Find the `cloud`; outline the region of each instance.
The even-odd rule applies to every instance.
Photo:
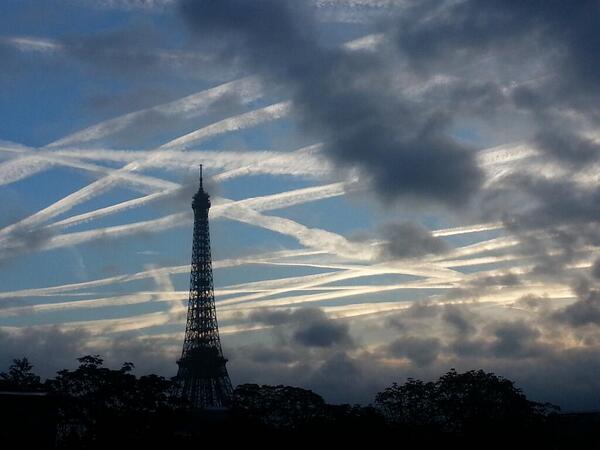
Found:
[[[295,385],[315,390],[329,401],[372,403],[374,394],[394,382],[404,382],[408,376],[426,380],[433,379],[453,367],[461,371],[480,367],[515,380],[528,396],[536,400],[555,402],[568,409],[597,408],[597,400],[588,394],[598,388],[596,356],[600,342],[590,334],[582,347],[569,348],[565,341],[557,340],[551,345],[546,345],[556,327],[556,321],[544,324],[510,320],[494,320],[493,316],[482,315],[486,310],[472,311],[476,306],[438,307],[444,320],[457,322],[456,330],[468,331],[444,337],[436,335],[431,320],[437,316],[432,313],[418,321],[405,321],[401,335],[385,345],[374,347],[358,345],[350,348],[338,345],[320,346],[305,345],[294,338],[295,330],[322,320],[322,314],[313,310],[258,310],[251,315],[253,319],[277,327],[278,331],[266,331],[272,335],[235,341],[227,336],[223,338],[225,355],[230,359],[229,369],[235,384],[247,382]],[[110,337],[90,335],[80,330],[62,331],[57,328],[28,328],[17,333],[2,331],[0,335],[1,370],[9,366],[11,358],[28,356],[42,376],[53,376],[57,369],[76,366],[75,358],[87,354],[102,354],[108,367],[119,367],[123,361],[133,361],[138,374],[153,372],[172,377],[176,370],[175,362],[180,350],[180,342],[160,335],[133,335],[129,332],[115,334]],[[357,333],[362,330],[360,322],[352,327]],[[424,319],[429,326],[423,327]]]
[[[570,130],[562,130],[558,127],[553,129],[549,127],[538,133],[536,140],[538,147],[544,150],[545,154],[557,159],[563,163],[568,163],[573,165],[577,168],[581,168],[588,164],[595,162],[600,158],[600,143],[594,140],[577,135]]]
[[[51,241],[55,234],[52,230],[39,226],[26,226],[15,228],[10,235],[7,243],[3,245],[2,251],[0,254],[0,265],[13,258],[23,254],[41,250]]]
[[[160,60],[150,49],[160,43],[160,37],[156,30],[146,26],[130,26],[124,29],[85,36],[79,36],[65,39],[64,46],[65,50],[75,57],[87,63],[91,63],[96,67],[103,67],[103,70],[109,70],[112,75],[121,71],[144,71],[155,68]]]
[[[482,287],[489,286],[514,286],[518,285],[522,282],[515,273],[508,271],[508,272],[498,275],[485,276],[479,277],[472,281],[473,285]]]
[[[251,327],[228,320],[251,321],[266,339],[233,340],[227,351],[234,380],[303,385],[340,401],[372,401],[374,391],[410,375],[431,380],[452,366],[465,369],[482,367],[516,379],[543,400],[555,401],[559,391],[569,405],[596,405],[588,393],[597,391],[600,304],[594,280],[576,287],[576,302],[569,304],[570,291],[556,282],[577,278],[579,272],[600,279],[599,261],[589,269],[598,242],[597,142],[594,133],[598,123],[598,77],[592,66],[598,41],[597,6],[585,0],[565,7],[557,2],[412,2],[368,29],[377,37],[354,43],[352,52],[331,43],[318,27],[320,19],[301,2],[280,0],[183,2],[182,14],[200,36],[191,46],[202,54],[181,67],[204,76],[197,62],[212,45],[218,62],[257,72],[271,92],[250,112],[224,119],[220,116],[250,105],[263,96],[262,85],[251,76],[148,109],[144,80],[129,100],[147,108],[94,126],[55,142],[53,147],[132,137],[160,124],[194,121],[196,131],[180,130],[168,150],[135,152],[98,149],[44,149],[0,166],[2,182],[13,182],[51,166],[64,165],[104,175],[115,172],[114,163],[133,163],[111,182],[93,186],[45,210],[15,233],[21,246],[57,248],[106,237],[158,231],[189,222],[189,199],[196,183],[177,184],[129,172],[129,168],[181,170],[209,157],[222,180],[252,174],[330,175],[330,168],[356,170],[385,201],[414,197],[472,209],[458,220],[484,217],[488,223],[448,228],[431,233],[412,222],[395,223],[382,230],[385,258],[424,258],[424,262],[388,261],[370,266],[377,255],[372,246],[356,244],[333,232],[310,228],[287,218],[263,216],[257,212],[346,194],[350,183],[323,185],[213,206],[215,214],[291,236],[316,252],[269,258],[252,257],[224,262],[219,267],[250,263],[270,263],[333,271],[232,286],[224,303],[225,339]],[[79,331],[26,329],[18,335],[0,335],[0,354],[41,358],[55,339],[57,356],[50,364],[66,367],[84,352],[102,353],[115,365],[131,359],[139,370],[173,374],[179,345],[150,333],[164,327],[167,316],[161,312],[84,323],[99,334],[110,329],[111,337]],[[26,53],[64,61],[65,54],[116,75],[128,77],[187,60],[187,51],[162,52],[152,30],[136,28],[84,37],[80,42],[64,40],[51,52],[44,40],[17,42],[28,51],[0,44],[0,52],[19,63]],[[299,152],[180,152],[176,145],[195,146],[207,139],[282,118],[300,123],[306,135],[320,139],[331,167],[313,156],[318,146]],[[54,236],[54,230],[143,205],[162,198],[187,214]],[[123,183],[156,194],[62,219],[48,233],[37,226],[106,190]],[[135,303],[157,294],[108,297],[89,291],[88,304],[64,299],[34,311],[61,309]],[[147,278],[146,272],[63,286],[19,291],[17,296],[57,294]],[[474,304],[435,306],[435,300],[407,307],[418,289],[430,296],[431,289],[454,290],[454,297],[437,297],[442,302],[478,298],[492,314]],[[408,274],[426,279],[403,283],[358,285],[363,277]],[[327,304],[321,309],[255,309],[246,320],[235,316],[256,307],[308,302]],[[473,149],[507,137],[526,144],[496,148],[476,155]],[[489,234],[449,238],[465,246],[452,250],[439,237],[473,232]],[[189,272],[188,265],[156,269],[163,275]],[[393,294],[402,288],[402,298],[387,302],[364,297]],[[396,322],[382,319],[401,307],[406,310]],[[363,323],[368,320],[386,325],[372,334]],[[523,300],[522,295],[541,289],[549,294]],[[147,326],[143,336],[127,333]],[[491,174],[483,187],[481,170]],[[82,161],[108,161],[104,167]],[[342,317],[352,317],[352,328]]]
[[[362,402],[371,402],[370,393],[376,391],[377,385],[373,380],[367,370],[364,370],[364,362],[359,359],[354,358],[343,352],[332,352],[323,363],[317,366],[309,375],[306,380],[306,385],[311,387],[317,393],[326,392],[327,398],[330,402],[345,403],[358,399]]]
[[[433,236],[431,232],[413,223],[408,222],[383,225],[381,229],[381,237],[384,241],[381,251],[384,258],[413,258],[444,253],[450,250],[449,245],[440,238]]]
[[[592,267],[592,269],[591,273],[594,278],[598,280],[600,280],[600,258],[599,258],[597,259],[596,259]]]
[[[257,345],[246,349],[248,352],[248,357],[253,361],[257,363],[270,364],[277,363],[286,364],[296,362],[297,355],[291,348],[274,348],[263,345]]]
[[[404,336],[396,339],[387,346],[387,351],[391,357],[403,357],[407,358],[414,364],[419,367],[431,365],[437,358],[442,348],[440,340],[435,338],[412,336]]]
[[[600,290],[593,288],[588,281],[582,279],[574,289],[578,297],[575,302],[559,310],[552,313],[551,317],[558,321],[576,327],[582,327],[586,325],[600,325]]]
[[[339,320],[330,319],[321,309],[315,308],[302,308],[295,310],[275,310],[265,309],[252,312],[248,315],[248,321],[255,322],[273,326],[288,325],[292,325],[291,342],[307,347],[326,348],[337,346],[353,346],[353,340],[350,335],[348,324]]]
[[[300,344],[311,347],[329,347],[338,344],[350,342],[351,340],[348,333],[348,325],[345,323],[336,323],[325,318],[321,318],[316,320],[309,324],[302,325],[294,334],[294,339]]]
[[[403,53],[421,70],[435,70],[452,62],[458,66],[473,60],[474,56],[486,54],[492,51],[499,57],[504,57],[507,64],[516,62],[525,52],[534,51],[537,59],[550,53],[556,63],[563,63],[554,67],[560,74],[560,78],[549,81],[558,85],[546,94],[552,95],[567,91],[572,101],[579,102],[584,99],[573,97],[574,92],[581,94],[593,84],[597,83],[600,78],[591,68],[591,57],[600,37],[597,29],[598,11],[596,3],[592,0],[583,0],[574,5],[566,5],[561,2],[506,2],[499,0],[481,3],[475,0],[469,0],[459,3],[427,2],[415,5],[403,14],[401,26],[397,28],[396,43]]]
[[[493,326],[493,341],[490,346],[491,352],[498,357],[503,358],[517,358],[535,356],[542,350],[536,341],[540,336],[540,332],[524,322],[520,321],[513,322],[504,322],[498,323]]]
[[[320,45],[315,32],[316,23],[310,10],[299,2],[266,0],[251,2],[228,0],[219,2],[210,1],[182,2],[181,13],[200,40],[213,42],[223,58],[236,57],[260,73],[265,78],[285,86],[292,97],[294,115],[305,129],[323,139],[325,153],[341,167],[356,168],[364,172],[382,198],[393,201],[400,196],[425,198],[457,205],[478,188],[481,178],[472,153],[445,133],[449,119],[439,114],[430,114],[399,96],[391,95],[390,71],[385,58],[366,52],[350,52]]]
[[[27,357],[34,366],[34,372],[45,377],[53,376],[57,370],[75,366],[75,358],[86,354],[85,341],[89,336],[85,331],[75,330],[64,332],[58,327],[50,327],[45,329],[24,328],[16,332],[0,330],[0,371],[6,370],[13,359]]]
[[[549,271],[551,266],[561,273],[566,259],[584,245],[598,245],[598,194],[597,181],[584,186],[576,181],[584,171],[596,172],[600,151],[596,138],[600,115],[598,97],[600,77],[591,67],[595,48],[600,42],[600,12],[596,2],[585,0],[568,6],[561,2],[519,2],[466,0],[459,2],[426,1],[409,5],[397,16],[391,17],[382,27],[391,37],[406,72],[427,81],[439,77],[447,81],[420,97],[421,102],[435,101],[433,109],[444,111],[450,105],[457,107],[456,119],[484,140],[497,137],[490,129],[499,129],[504,139],[507,133],[532,144],[540,153],[529,162],[539,170],[527,170],[528,164],[509,164],[509,176],[504,177],[501,170],[493,184],[487,185],[477,203],[486,218],[504,220],[510,232],[518,234],[525,247],[526,233],[532,230],[547,232],[544,242],[538,241],[536,256],[543,260],[539,271]]]
[[[467,336],[473,334],[476,330],[474,323],[477,316],[467,308],[452,305],[448,305],[444,309],[442,317],[445,322],[450,325],[455,332],[460,336]]]

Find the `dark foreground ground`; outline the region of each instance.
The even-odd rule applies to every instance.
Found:
[[[559,414],[553,413],[536,423],[475,423],[461,430],[444,430],[434,426],[390,423],[374,410],[341,407],[336,415],[305,420],[298,424],[285,423],[290,418],[268,415],[251,417],[230,411],[210,411],[202,413],[182,410],[158,413],[143,417],[104,417],[95,422],[93,432],[76,421],[66,424],[61,422],[58,399],[45,394],[20,392],[1,392],[0,397],[0,448],[13,449],[144,449],[201,448],[208,445],[276,446],[306,445],[311,446],[373,445],[409,449],[433,448],[492,449],[600,449],[600,413]]]

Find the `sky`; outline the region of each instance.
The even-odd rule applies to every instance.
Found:
[[[132,360],[138,372],[175,376],[185,323],[193,218],[190,199],[198,186],[198,166],[203,163],[206,187],[212,198],[210,221],[216,303],[222,343],[232,383],[287,384],[313,389],[331,402],[368,403],[385,387],[410,377],[431,380],[448,371],[480,368],[511,379],[533,400],[550,401],[568,411],[600,409],[600,73],[596,66],[600,37],[600,5],[597,1],[405,0],[4,0],[0,6],[0,366],[6,369],[12,358],[27,356],[45,378],[87,354],[101,354],[110,367]]]

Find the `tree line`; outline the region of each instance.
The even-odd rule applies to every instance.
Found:
[[[236,435],[270,440],[292,436],[298,443],[317,436],[321,439],[333,439],[339,443],[367,437],[371,439],[398,438],[406,446],[443,443],[447,446],[474,447],[483,444],[490,449],[512,443],[544,445],[548,448],[572,448],[573,439],[598,440],[597,432],[581,435],[577,430],[571,433],[558,418],[559,408],[553,405],[531,401],[511,380],[480,370],[473,370],[462,373],[452,370],[431,382],[409,379],[402,383],[395,383],[376,394],[372,405],[328,404],[319,394],[298,387],[243,384],[236,387],[227,412],[194,411],[181,399],[173,395],[177,380],[151,374],[137,377],[132,372],[134,364],[127,362],[117,369],[106,368],[100,355],[87,355],[78,359],[79,366],[72,370],[60,370],[55,377],[42,382],[27,359],[16,359],[6,372],[0,373],[0,392],[45,393],[54,407],[42,420],[54,421],[56,425],[55,447],[62,449],[90,449],[120,446],[131,448],[183,445],[221,436],[229,440],[233,430]],[[5,433],[0,432],[0,443],[21,426],[13,412],[0,405],[1,423],[5,425]]]

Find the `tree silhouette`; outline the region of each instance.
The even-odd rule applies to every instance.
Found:
[[[133,448],[162,448],[203,442],[207,433],[222,434],[235,430],[239,434],[265,443],[288,435],[296,444],[314,442],[316,438],[332,438],[339,445],[377,436],[392,439],[400,437],[406,447],[443,445],[447,448],[480,448],[484,441],[487,448],[506,448],[507,444],[537,448],[571,448],[575,438],[584,443],[600,441],[596,428],[584,424],[576,418],[574,424],[549,413],[557,410],[554,406],[530,401],[510,380],[482,370],[473,370],[462,373],[452,370],[433,382],[409,379],[403,384],[395,383],[376,395],[374,406],[327,404],[321,396],[309,390],[295,387],[243,384],[234,389],[230,412],[193,410],[170,395],[175,382],[156,375],[135,377],[133,363],[126,362],[118,369],[107,368],[99,354],[80,357],[77,369],[60,371],[43,385],[26,358],[14,360],[7,372],[0,373],[0,388],[11,387],[3,393],[4,409],[0,408],[1,423],[10,424],[3,432],[18,439],[32,434],[31,430],[47,430],[52,442],[55,425],[58,421],[58,444],[60,449]],[[5,439],[0,426],[0,440]]]
[[[398,425],[426,426],[433,425],[436,421],[439,415],[436,394],[436,384],[431,382],[426,383],[422,381],[409,378],[406,383],[399,385],[396,383],[376,395],[375,403],[389,421]]]
[[[370,438],[374,435],[385,431],[386,424],[382,416],[376,408],[369,406],[342,404],[327,404],[321,396],[309,390],[296,387],[279,385],[275,386],[251,384],[238,385],[234,391],[231,404],[232,410],[232,421],[230,428],[239,430],[248,436],[264,439],[282,435],[291,436],[296,444],[309,441],[316,436],[323,437],[334,438],[338,446],[343,442],[354,443],[356,439]]]
[[[237,387],[234,391],[232,401],[232,409],[235,415],[253,421],[257,421],[266,426],[282,429],[290,429],[305,426],[311,422],[324,417],[326,404],[322,397],[309,390],[281,385],[275,386],[251,384],[244,384]]]
[[[24,391],[29,390],[37,390],[42,387],[40,377],[33,373],[33,365],[29,363],[28,358],[24,357],[21,359],[14,359],[12,364],[9,368],[8,373],[4,372],[0,373],[0,386],[4,389],[8,389]]]
[[[487,373],[482,370],[473,370],[463,373],[458,373],[453,369],[441,377],[436,384],[436,404],[443,419],[445,428],[454,431],[484,427],[493,424],[497,426],[529,423],[538,418],[537,403],[529,401],[520,389],[516,388],[513,382],[492,373]]]
[[[376,406],[392,424],[413,427],[433,427],[441,431],[457,433],[474,433],[478,434],[491,429],[502,429],[514,432],[538,424],[551,411],[557,409],[553,405],[536,403],[528,400],[521,390],[516,387],[513,382],[497,375],[480,370],[473,370],[463,373],[458,373],[453,369],[434,382],[425,383],[418,380],[410,379],[402,385],[394,384],[377,394],[375,401]]]
[[[121,439],[135,441],[141,438],[146,439],[169,426],[164,423],[156,426],[162,420],[170,420],[169,415],[172,410],[168,395],[172,382],[156,375],[149,375],[136,378],[131,372],[134,367],[133,363],[124,363],[120,369],[114,370],[103,367],[103,360],[97,355],[88,355],[77,359],[81,363],[76,370],[60,370],[55,378],[47,381],[48,388],[61,398],[60,419],[62,426],[60,431],[62,440],[75,448],[83,442],[94,442],[99,446],[108,439],[117,435]]]

